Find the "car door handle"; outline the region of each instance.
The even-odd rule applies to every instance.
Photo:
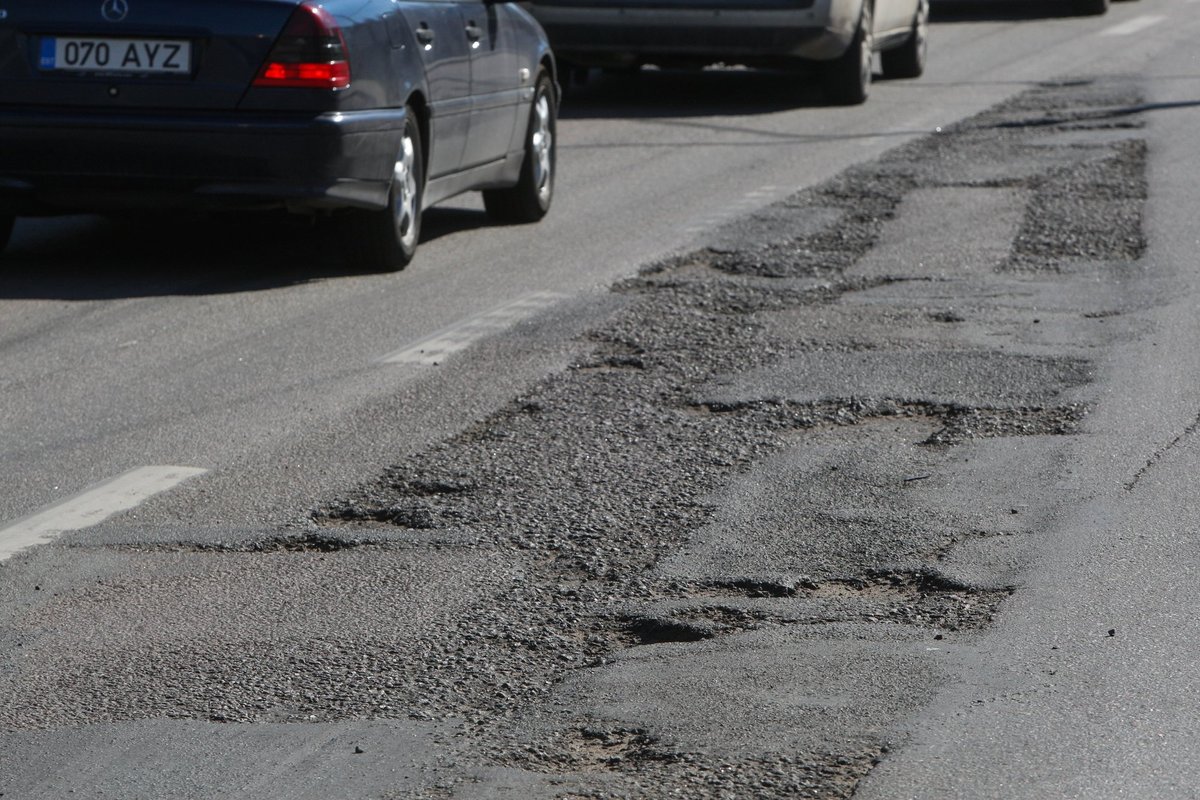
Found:
[[[426,23],[421,23],[418,27],[415,32],[416,37],[419,42],[424,45],[431,45],[434,39],[434,32],[430,29]]]
[[[482,39],[483,33],[482,29],[473,22],[469,22],[465,28],[465,30],[468,40],[473,43],[477,43]]]

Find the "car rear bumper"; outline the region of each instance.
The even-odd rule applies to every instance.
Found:
[[[65,111],[29,107],[0,109],[0,209],[17,214],[167,206],[200,207],[383,208],[404,121],[404,110],[290,116],[242,114],[177,115]]]
[[[554,44],[556,54],[564,61],[597,65],[644,62],[653,62],[655,58],[689,58],[708,61],[724,60],[754,63],[793,59],[826,60],[840,56],[851,43],[858,15],[844,12],[842,0],[817,0],[804,7],[802,2],[791,8],[728,6],[719,9],[659,4],[624,3],[618,7],[566,5],[535,2],[531,9]]]

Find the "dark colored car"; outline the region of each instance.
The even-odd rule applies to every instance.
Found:
[[[585,67],[628,68],[651,64],[663,67],[701,67],[717,63],[790,70],[814,71],[830,101],[843,104],[858,104],[867,100],[875,52],[879,52],[885,78],[916,78],[925,69],[929,0],[530,0],[529,9],[544,27],[566,73],[568,64]]]
[[[423,209],[459,193],[482,189],[487,212],[501,221],[537,221],[548,211],[553,194],[558,93],[555,60],[541,27],[518,5],[488,0],[6,0],[0,3],[0,247],[7,243],[15,216],[150,208],[219,209],[279,209],[318,215],[356,264],[371,269],[399,268],[409,262],[417,246]]]

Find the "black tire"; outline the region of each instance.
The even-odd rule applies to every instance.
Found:
[[[869,0],[864,0],[860,21],[852,41],[846,51],[836,59],[820,63],[820,74],[823,92],[830,102],[840,105],[856,105],[864,103],[868,97],[872,73],[873,47],[873,35],[872,12]]]
[[[0,215],[0,254],[6,248],[11,236],[15,222],[15,217],[12,215]]]
[[[377,211],[350,211],[336,218],[340,243],[352,268],[368,271],[399,271],[409,264],[415,254],[419,242],[424,191],[424,158],[419,124],[413,108],[406,107],[406,122],[393,172],[387,208]]]
[[[539,73],[532,102],[525,140],[523,160],[518,183],[511,188],[483,190],[484,207],[492,219],[506,223],[531,223],[543,219],[552,204],[556,165],[556,136],[557,104],[554,83],[544,70]]]
[[[1104,15],[1109,9],[1109,0],[1073,0],[1073,6],[1076,14],[1086,16]]]
[[[888,79],[911,79],[920,77],[925,71],[927,48],[928,19],[929,13],[928,0],[919,0],[918,7],[910,35],[900,47],[881,52],[881,66],[883,76]]]

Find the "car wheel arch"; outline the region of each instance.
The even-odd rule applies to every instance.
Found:
[[[427,102],[423,93],[415,90],[406,100],[406,106],[413,111],[417,118],[417,127],[423,143],[421,155],[423,174],[428,176],[428,162],[431,138],[430,119],[430,114]]]
[[[558,60],[551,50],[547,48],[541,51],[533,62],[533,72],[531,76],[535,77],[542,70],[548,75],[555,91],[555,98],[556,104],[561,105],[565,92],[565,88],[560,79],[560,70]]]

